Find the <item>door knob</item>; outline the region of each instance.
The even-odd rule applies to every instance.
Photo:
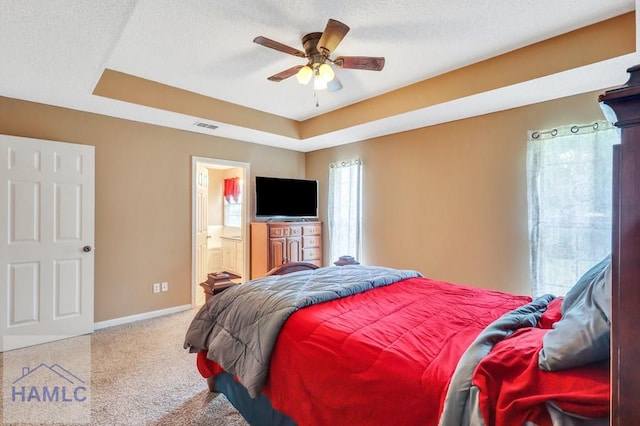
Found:
[[[88,245],[84,246],[82,250],[86,253],[90,252],[92,251],[92,247]]]

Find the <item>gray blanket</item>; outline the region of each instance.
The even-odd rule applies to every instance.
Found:
[[[486,327],[476,338],[460,359],[449,385],[442,414],[439,421],[439,426],[461,426],[465,425],[483,426],[485,423],[480,412],[478,404],[478,389],[472,385],[472,376],[477,365],[491,350],[495,344],[511,335],[517,329],[525,327],[535,327],[540,317],[546,311],[548,304],[556,297],[551,295],[543,295],[528,304],[505,314]]]
[[[311,271],[303,271],[281,276],[268,276],[233,287],[211,298],[196,315],[187,331],[184,346],[192,352],[207,350],[209,358],[215,360],[226,371],[237,376],[239,381],[246,387],[252,397],[258,396],[266,378],[272,350],[281,327],[290,314],[300,308],[354,294],[373,288],[387,285],[408,278],[422,276],[417,271],[399,270],[389,268],[359,265],[321,268]]]

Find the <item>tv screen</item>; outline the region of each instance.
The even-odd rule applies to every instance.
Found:
[[[314,180],[268,177],[256,177],[255,186],[256,218],[317,218],[318,210],[318,181]]]

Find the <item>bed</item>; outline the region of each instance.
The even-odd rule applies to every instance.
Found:
[[[637,166],[640,150],[640,67],[632,67],[627,85],[604,93],[599,101],[613,112],[612,119],[622,131],[622,143],[614,150],[614,220],[612,254],[586,273],[564,299],[546,295],[536,299],[428,279],[416,271],[361,265],[351,265],[316,268],[293,264],[266,277],[230,289],[211,299],[197,314],[187,332],[184,346],[197,353],[197,366],[212,391],[224,393],[251,424],[351,425],[392,423],[413,425],[504,424],[638,424],[638,416],[633,407],[640,390],[640,375],[634,361],[640,356],[639,332],[635,328],[640,292],[636,282],[640,274],[640,175]],[[595,326],[577,328],[567,318],[588,318]],[[601,331],[578,339],[566,338],[587,329]],[[580,341],[581,347],[563,345]]]

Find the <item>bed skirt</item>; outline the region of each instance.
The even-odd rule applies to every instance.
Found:
[[[246,388],[234,379],[233,375],[224,372],[216,375],[215,386],[215,391],[222,393],[241,414],[250,425],[255,426],[295,426],[296,424],[293,420],[286,415],[273,409],[271,403],[267,397],[263,394],[258,395],[255,399],[250,396]]]

